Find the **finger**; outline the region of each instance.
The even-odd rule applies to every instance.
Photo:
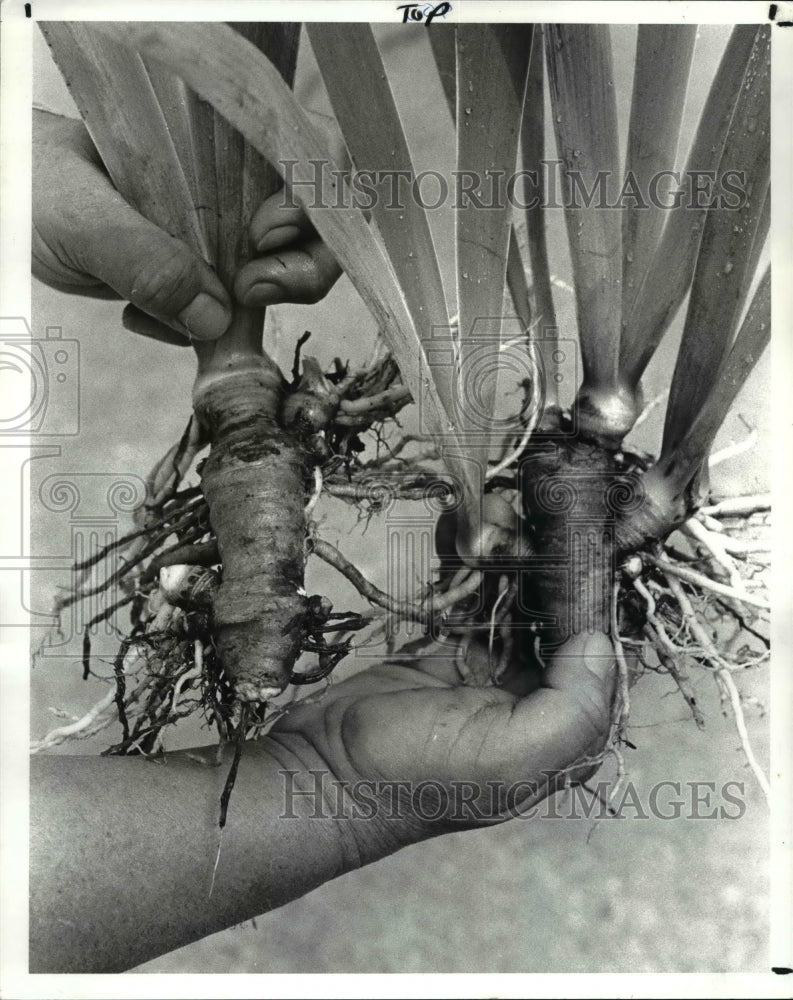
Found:
[[[231,301],[221,282],[206,262],[181,241],[170,236],[133,209],[115,189],[109,179],[67,127],[58,123],[45,134],[38,149],[35,173],[34,256],[38,258],[43,281],[50,277],[80,287],[97,280],[142,310],[189,337],[197,339],[214,339],[222,334],[231,321]]]
[[[250,239],[257,252],[261,254],[286,246],[300,239],[315,238],[318,234],[288,187],[284,187],[264,201],[255,214],[249,228]],[[317,127],[326,134],[335,166],[343,172],[348,172],[351,165],[348,153],[339,133],[335,118],[309,110],[309,115]]]
[[[504,760],[512,759],[512,767],[520,767],[535,775],[544,774],[550,781],[552,776],[565,772],[584,759],[597,755],[603,748],[609,731],[610,715],[616,676],[616,663],[612,643],[605,634],[575,635],[557,651],[543,676],[543,687],[518,703],[504,732]]]
[[[127,305],[122,314],[122,323],[124,328],[135,334],[166,344],[181,347],[189,347],[189,341],[187,337],[155,319],[132,305]]]
[[[224,333],[231,321],[231,302],[222,284],[213,270],[181,241],[170,236],[141,216],[116,196],[107,200],[103,213],[106,221],[99,232],[86,227],[76,235],[69,255],[79,269],[98,278],[139,309],[177,330],[189,339],[214,340]]]
[[[576,702],[583,713],[589,715],[594,722],[598,722],[609,713],[613,691],[616,662],[613,646],[609,638],[603,633],[574,635],[555,652],[543,678],[543,686],[566,694]]]
[[[316,237],[316,232],[300,206],[295,203],[284,188],[264,201],[255,214],[249,229],[251,242],[256,251],[261,254],[284,247],[301,239]]]
[[[251,307],[262,307],[284,302],[315,303],[325,296],[342,272],[332,254],[319,238],[307,240],[301,246],[263,256],[249,262],[240,269],[235,280],[234,289],[235,298],[242,304]]]

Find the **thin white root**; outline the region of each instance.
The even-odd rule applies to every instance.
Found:
[[[183,610],[168,602],[164,601],[157,610],[154,617],[147,627],[147,632],[159,632],[164,631],[171,626],[175,626],[176,622],[183,616]]]
[[[204,444],[201,438],[201,429],[198,422],[195,418],[191,418],[187,442],[180,456],[181,442],[176,442],[155,465],[147,478],[147,484],[149,495],[149,504],[157,504],[165,497],[174,484],[186,474],[196,456],[202,449]]]
[[[669,394],[669,390],[665,390],[651,399],[644,407],[631,428],[631,434],[638,427],[646,421],[651,414],[660,404],[666,400]]]
[[[212,871],[211,880],[207,899],[211,899],[213,892],[220,860],[223,838],[223,828],[221,828],[218,837],[218,843],[216,855]]]
[[[177,681],[174,687],[172,699],[171,711],[175,713],[182,690],[189,682],[198,679],[202,676],[204,666],[203,649],[203,644],[200,639],[195,639],[194,664],[192,669],[184,673]]]
[[[729,663],[720,653],[700,621],[689,598],[679,581],[667,574],[667,583],[672,594],[678,602],[683,616],[683,620],[692,637],[696,641],[716,669],[729,669]]]
[[[428,595],[427,601],[431,601],[431,608],[433,613],[443,613],[450,609],[455,604],[471,594],[480,586],[483,575],[481,571],[469,571],[469,573],[459,585],[436,596]],[[387,610],[375,618],[367,627],[357,633],[357,640],[352,648],[357,649],[365,648],[386,634],[391,616]]]
[[[428,442],[432,440],[428,435],[414,434],[405,434],[392,446],[383,441],[388,453],[363,463],[362,468],[367,470],[381,467],[395,461],[408,444]],[[438,448],[434,447],[423,452],[416,458],[411,457],[410,462],[412,469],[415,462],[419,462],[429,459],[438,459]],[[399,464],[405,464],[406,459],[399,459]]]
[[[619,634],[618,617],[619,577],[616,577],[612,590],[611,615],[611,637],[615,649],[618,668],[618,677],[619,683],[618,692],[620,700],[619,715],[617,722],[618,732],[624,732],[630,715],[629,668],[625,657],[624,648]]]
[[[720,669],[718,674],[728,693],[737,731],[741,742],[742,749],[747,761],[767,799],[770,804],[770,786],[766,776],[754,755],[745,721],[740,695],[730,673],[724,669]]]
[[[655,600],[650,592],[640,579],[636,578],[633,582],[634,587],[643,598],[647,605],[647,611],[648,617],[655,616],[656,606]]]
[[[70,738],[74,738],[88,729],[102,713],[108,710],[115,700],[116,694],[115,687],[111,687],[105,696],[99,701],[84,715],[72,724],[51,730],[47,735],[40,740],[31,742],[30,753],[35,754],[58,745]]]
[[[770,788],[768,780],[754,754],[745,721],[740,695],[730,673],[729,663],[721,656],[697,617],[691,602],[679,582],[672,577],[667,577],[670,588],[679,603],[692,636],[701,644],[706,654],[713,664],[715,676],[723,695],[729,700],[744,755],[766,797],[770,801]]]
[[[320,468],[318,465],[314,467],[314,490],[305,507],[305,516],[309,518],[321,496],[323,486],[323,476]]]
[[[613,788],[608,797],[607,803],[608,807],[613,809],[612,804],[616,799],[625,781],[626,775],[626,768],[624,756],[618,746],[612,745],[609,749],[609,753],[614,756],[617,763],[617,771],[616,780]]]
[[[727,552],[734,555],[749,555],[755,553],[768,553],[772,550],[770,543],[759,540],[753,541],[745,541],[725,534],[724,541],[724,547]]]
[[[314,537],[312,541],[312,552],[325,562],[332,566],[348,579],[363,597],[372,604],[378,606],[394,615],[427,624],[433,616],[445,611],[477,589],[481,583],[483,576],[482,571],[473,571],[464,566],[465,574],[455,587],[456,577],[449,589],[437,595],[431,590],[420,604],[397,598],[378,588],[361,573],[338,549],[321,539]]]
[[[112,684],[106,695],[96,703],[82,716],[69,725],[57,728],[49,732],[40,740],[31,742],[29,750],[31,755],[50,749],[70,739],[85,739],[101,731],[113,722],[115,715],[102,716],[114,703],[116,696],[116,686]],[[129,675],[133,665],[141,659],[138,645],[132,645],[128,650],[122,664],[122,671],[125,676]]]
[[[507,597],[510,591],[508,578],[503,574],[499,579],[498,587],[499,591],[498,596],[493,605],[490,618],[488,638],[488,652],[489,658],[492,658],[493,649],[498,610],[500,605]]]
[[[336,418],[337,422],[343,424],[342,418],[345,414],[349,416],[364,415],[374,412],[393,409],[395,412],[407,403],[411,401],[412,397],[409,389],[402,385],[396,385],[370,396],[366,396],[353,400],[342,400],[339,407],[339,413]]]
[[[527,423],[520,441],[516,448],[510,452],[495,466],[489,469],[485,475],[485,481],[488,482],[499,475],[521,456],[527,446],[529,441],[536,426],[536,419]]]
[[[170,713],[175,715],[178,705],[181,693],[185,686],[193,681],[201,678],[204,664],[203,655],[203,643],[196,637],[194,645],[194,667],[179,677],[174,686],[170,709]],[[165,726],[158,731],[151,753],[155,754],[163,747]]]
[[[743,440],[734,444],[730,445],[711,455],[708,461],[708,468],[712,470],[720,464],[753,448],[757,442],[758,436],[756,430],[753,429],[747,437]]]
[[[746,556],[752,553],[770,552],[770,543],[758,539],[746,540],[739,538],[725,530],[724,524],[715,518],[704,514],[701,509],[691,520],[696,520],[710,533],[718,535],[720,544],[729,555]],[[684,528],[691,522],[686,522]]]
[[[561,289],[569,293],[573,294],[575,290],[570,284],[559,277],[551,273],[550,278],[552,285]]]
[[[770,602],[749,593],[745,590],[719,583],[706,576],[688,568],[670,562],[666,559],[650,555],[646,555],[647,559],[665,572],[695,586],[761,609],[770,612]]]
[[[705,515],[715,517],[733,517],[748,516],[754,513],[770,511],[771,507],[771,493],[727,498],[712,506],[705,506],[700,510]]]
[[[697,518],[690,518],[683,526],[683,531],[691,537],[708,551],[717,564],[727,571],[730,581],[730,586],[740,591],[745,590],[745,584],[735,563],[725,544],[726,538],[719,534],[709,531]]]
[[[715,518],[705,514],[700,509],[694,516],[710,531],[718,533],[724,533],[724,525]]]
[[[433,613],[444,612],[450,609],[458,602],[473,593],[481,584],[483,577],[483,573],[477,570],[471,572],[469,576],[456,587],[432,598],[431,604]]]

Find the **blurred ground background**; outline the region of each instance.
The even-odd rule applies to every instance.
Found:
[[[599,822],[541,819],[447,837],[421,845],[323,887],[280,910],[142,966],[148,972],[466,972],[764,971],[767,967],[768,914],[767,809],[742,756],[732,720],[723,718],[714,687],[705,676],[694,680],[707,729],[698,732],[670,680],[652,676],[634,690],[628,771],[646,810],[649,791],[657,781],[715,782],[714,806],[725,804],[718,790],[725,781],[745,782],[745,811],[739,819],[638,819],[629,807],[624,818]],[[140,340],[121,329],[121,305],[66,296],[34,283],[34,334],[54,325],[80,342],[80,434],[57,440],[61,454],[32,460],[25,475],[32,497],[32,542],[34,555],[69,554],[76,513],[45,508],[38,497],[43,482],[55,474],[87,483],[142,475],[180,434],[187,419],[194,366],[191,352]],[[384,26],[377,31],[408,126],[417,169],[450,170],[452,131],[425,37]],[[267,344],[286,368],[296,339],[307,328],[315,332],[308,349],[327,362],[335,355],[362,361],[372,341],[374,324],[345,278],[315,307],[285,306],[269,311]],[[761,361],[722,431],[717,447],[745,437],[745,418],[760,434],[756,449],[719,467],[713,477],[713,492],[724,496],[767,489],[768,418],[768,358]],[[38,660],[32,675],[32,736],[39,737],[56,724],[51,707],[80,715],[104,693],[100,684],[80,681],[79,642],[67,636]],[[353,512],[337,501],[323,500],[317,512],[323,537],[338,545],[375,581],[385,586],[384,523],[373,520],[364,533]],[[685,124],[690,136],[728,30],[707,27],[698,41]],[[626,135],[636,31],[628,27],[614,30],[615,74],[623,143]],[[668,385],[680,330],[680,316],[644,381],[648,400]],[[68,104],[43,42],[37,51],[37,99],[66,110]],[[361,606],[351,589],[311,562],[308,590],[330,593],[341,607]],[[56,584],[68,582],[68,573],[38,573],[32,579],[33,611],[46,614]],[[325,103],[310,58],[303,48],[297,85],[302,99],[320,110]],[[553,272],[570,281],[561,213],[549,221]],[[438,211],[431,222],[443,253],[444,277],[452,281],[450,212]],[[747,708],[748,726],[761,762],[767,759],[767,721],[756,706]],[[561,287],[555,291],[562,337],[576,336],[572,297]],[[635,440],[649,450],[656,449],[663,411],[662,405]],[[760,673],[737,678],[742,691],[765,701],[766,677]],[[203,741],[205,734],[188,726],[169,742],[172,747]],[[69,753],[98,752],[109,740],[67,746]],[[361,668],[351,661],[343,672]]]

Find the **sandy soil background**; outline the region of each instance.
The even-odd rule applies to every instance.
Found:
[[[657,781],[745,783],[745,811],[740,819],[637,819],[629,808],[624,819],[602,821],[518,820],[497,829],[453,835],[418,846],[325,886],[282,909],[140,967],[145,972],[448,972],[763,971],[767,969],[768,911],[767,810],[741,755],[732,720],[723,718],[713,685],[698,677],[695,687],[708,725],[698,732],[669,679],[650,677],[635,690],[630,736],[637,749],[627,753],[629,776],[644,797]],[[34,333],[54,324],[80,343],[80,424],[77,436],[53,439],[60,452],[31,461],[24,484],[31,489],[33,554],[68,556],[78,514],[47,509],[38,498],[43,482],[53,475],[80,477],[88,510],[90,483],[141,475],[180,434],[188,416],[193,367],[192,353],[136,339],[120,327],[121,305],[64,296],[34,282]],[[397,71],[395,89],[406,119],[418,169],[450,169],[452,133],[439,84],[427,60],[426,40],[392,28],[378,29],[387,65]],[[345,278],[315,307],[280,306],[268,315],[268,346],[288,366],[296,337],[307,328],[315,332],[309,347],[325,362],[336,356],[361,360],[372,340],[374,323]],[[756,450],[719,467],[713,478],[714,492],[726,495],[766,489],[768,479],[768,358],[760,363],[721,434],[719,445],[744,437],[743,417],[759,430]],[[32,674],[32,734],[38,737],[53,726],[52,706],[78,715],[102,695],[101,686],[80,681],[79,644],[68,637],[39,660]],[[363,533],[353,511],[330,499],[318,508],[322,535],[339,546],[376,582],[387,583],[382,553],[387,525],[374,520]],[[689,135],[726,36],[724,28],[703,30],[694,61],[694,92],[685,113]],[[632,28],[616,28],[614,44],[622,138],[626,136],[635,34]],[[644,381],[648,399],[668,384],[680,329],[680,317]],[[63,93],[42,44],[38,51],[38,99],[65,108]],[[69,578],[65,572],[40,572],[32,580],[34,610],[44,618],[55,586]],[[345,606],[359,606],[352,591],[312,563],[309,590],[330,592]],[[561,217],[551,220],[552,269],[562,280],[570,280]],[[302,99],[321,109],[325,100],[305,52],[298,70]],[[450,213],[432,217],[447,280],[452,276]],[[767,759],[767,720],[756,707],[747,709],[749,727],[760,760]],[[576,336],[571,295],[558,287],[557,306],[563,337]],[[662,406],[636,441],[650,450],[657,447]],[[765,676],[739,677],[742,690],[765,700]],[[203,735],[188,726],[170,745],[201,741]],[[67,748],[72,753],[95,752],[107,744],[101,739]]]

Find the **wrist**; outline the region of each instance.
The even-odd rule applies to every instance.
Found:
[[[402,783],[367,779],[332,766],[312,742],[300,734],[280,732],[267,737],[262,743],[278,775],[280,791],[279,822],[300,824],[312,841],[334,847],[338,875],[382,859],[406,846],[432,836],[413,816]]]

